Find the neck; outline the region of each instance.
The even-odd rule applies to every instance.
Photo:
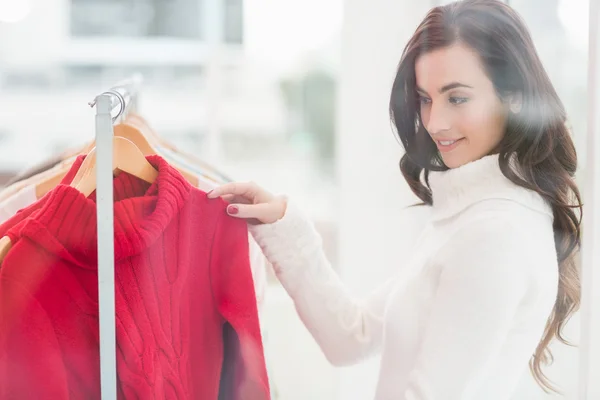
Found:
[[[552,214],[551,209],[538,193],[517,185],[508,179],[502,172],[499,165],[499,154],[493,154],[459,167],[445,171],[432,171],[429,175],[429,183],[432,191],[433,213],[435,219],[441,219],[454,216],[473,204],[490,199],[503,199],[517,202],[540,212]],[[517,168],[516,172],[518,173],[518,165],[513,161],[510,168]]]

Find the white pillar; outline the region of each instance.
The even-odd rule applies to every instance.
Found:
[[[206,70],[206,142],[202,145],[205,146],[203,153],[206,160],[212,163],[218,163],[221,153],[221,126],[220,121],[222,86],[224,31],[224,12],[223,1],[215,0],[209,0],[204,2],[204,20],[206,28],[204,33],[208,47]]]
[[[339,126],[337,138],[339,180],[340,184],[339,235],[340,274],[349,287],[359,293],[367,292],[383,281],[394,269],[403,267],[402,244],[411,237],[409,229],[399,230],[403,207],[416,201],[405,182],[398,167],[402,151],[401,146],[393,136],[388,111],[389,96],[397,65],[406,42],[431,6],[431,2],[419,2],[412,0],[345,0],[344,15],[342,38]],[[378,359],[362,365],[341,370],[339,399],[373,399],[375,382],[378,370]]]
[[[596,157],[600,152],[600,141],[597,137],[600,133],[600,119],[598,115],[598,108],[600,104],[600,81],[598,64],[600,55],[600,31],[598,27],[600,16],[600,3],[596,0],[590,0],[588,87],[588,124],[586,178],[583,189],[583,196],[585,223],[582,247],[582,290],[580,359],[579,400],[598,398],[600,394],[600,384],[596,379],[600,370],[600,342],[598,338],[600,331],[600,317],[597,313],[600,309],[600,295],[597,290],[600,286],[600,275],[597,269],[600,258],[598,243],[600,236],[600,214],[597,206],[600,199],[600,186],[597,181],[600,176],[600,164]]]

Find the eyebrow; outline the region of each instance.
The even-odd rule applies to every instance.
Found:
[[[465,88],[470,88],[472,89],[474,87],[458,82],[452,82],[442,87],[439,91],[440,94],[456,88],[464,87]],[[416,90],[426,94],[428,93],[423,89],[417,86]]]

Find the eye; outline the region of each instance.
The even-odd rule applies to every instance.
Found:
[[[465,103],[466,103],[469,99],[465,97],[450,97],[449,100],[451,104],[458,105]]]
[[[432,101],[429,98],[421,96],[420,95],[418,101],[422,104],[428,104]]]

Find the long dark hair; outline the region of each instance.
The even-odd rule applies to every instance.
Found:
[[[522,96],[521,110],[518,114],[508,113],[505,135],[496,150],[502,173],[515,184],[537,192],[551,205],[554,216],[554,236],[559,265],[559,278],[558,295],[543,336],[530,362],[530,368],[535,378],[545,391],[557,391],[541,370],[541,364],[550,364],[553,359],[547,345],[556,337],[565,344],[569,344],[561,333],[566,323],[580,305],[580,281],[576,258],[580,243],[580,230],[582,206],[580,194],[574,179],[577,165],[576,151],[566,124],[566,112],[543,66],[524,22],[514,10],[500,1],[490,0],[465,0],[431,9],[404,49],[393,86],[390,103],[390,115],[405,151],[400,163],[401,170],[412,191],[426,204],[432,205],[432,196],[428,181],[429,172],[447,169],[434,143],[422,124],[416,93],[415,61],[422,54],[460,42],[476,51],[500,99],[506,100],[508,96],[517,93]],[[520,172],[514,171],[508,162],[515,153]]]

